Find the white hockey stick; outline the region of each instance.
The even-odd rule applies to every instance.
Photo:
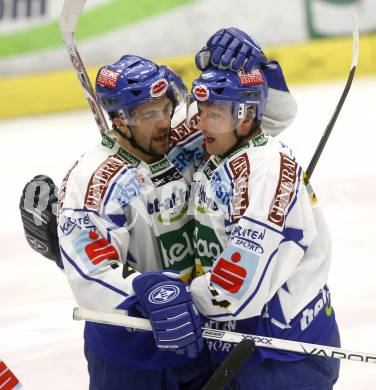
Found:
[[[253,341],[257,347],[282,350],[316,356],[335,358],[368,363],[376,363],[376,354],[351,351],[329,346],[320,345],[300,342],[255,335],[238,333],[234,332],[202,328],[204,339],[218,340],[233,343],[239,343],[245,339],[249,339]],[[143,330],[153,331],[149,320],[145,319],[127,316],[120,314],[107,313],[80,308],[73,309],[73,320],[83,320],[100,323],[114,325]]]
[[[82,87],[98,127],[102,136],[108,131],[108,126],[102,110],[97,101],[95,93],[83,63],[78,52],[75,40],[75,33],[79,18],[86,2],[86,0],[65,0],[59,20],[60,31],[71,61]]]
[[[351,86],[357,66],[359,53],[359,34],[358,21],[356,12],[354,12],[353,21],[353,51],[352,62],[349,75],[344,89],[339,101],[333,114],[328,124],[316,149],[306,171],[307,177],[309,179],[313,172],[324,148],[335,124],[339,114],[345,101]]]

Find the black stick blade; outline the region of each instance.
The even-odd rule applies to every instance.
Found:
[[[220,390],[224,388],[230,381],[233,377],[242,367],[254,352],[256,348],[254,341],[249,339],[245,339],[240,342],[226,358],[212,376],[202,390]]]

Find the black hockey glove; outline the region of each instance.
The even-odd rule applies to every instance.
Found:
[[[57,200],[58,188],[50,178],[44,175],[37,175],[29,182],[24,187],[19,206],[26,239],[33,249],[47,258],[56,262],[57,266],[63,269],[63,265],[59,248],[57,229],[57,221],[56,217],[57,211]]]

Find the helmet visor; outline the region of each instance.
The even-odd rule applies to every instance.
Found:
[[[162,96],[158,98],[148,102],[143,103],[132,109],[131,112],[122,111],[127,125],[132,126],[138,126],[143,127],[148,126],[152,126],[163,121],[170,127],[172,117],[174,110],[174,105],[172,101],[166,96]]]
[[[214,133],[229,133],[234,130],[242,119],[246,119],[246,114],[249,109],[245,104],[241,103],[225,101],[213,100],[202,102],[197,101],[193,96],[188,96],[187,101],[187,125],[194,123],[196,123],[197,128]]]
[[[134,126],[151,125],[162,120],[168,119],[170,123],[174,113],[184,109],[186,98],[186,90],[184,84],[181,86],[173,80],[168,81],[164,78],[153,84],[151,88],[150,96],[137,104],[130,107],[126,106],[121,110],[124,118],[128,125]],[[164,86],[164,91],[160,86]]]

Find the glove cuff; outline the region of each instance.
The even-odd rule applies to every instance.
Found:
[[[199,70],[203,71],[210,67],[211,62],[211,53],[209,49],[205,46],[196,54],[195,58],[195,62],[196,66]]]

